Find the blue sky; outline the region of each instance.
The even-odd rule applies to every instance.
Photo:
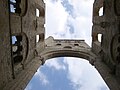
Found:
[[[83,59],[67,57],[64,58],[62,57],[58,58],[56,58],[46,61],[45,65],[44,65],[39,68],[30,82],[27,87],[26,90],[109,90],[98,73],[94,67],[90,65],[88,61]]]
[[[87,60],[82,59],[78,58],[66,57],[61,57],[59,58],[55,58],[47,60],[44,65],[39,68],[30,82],[27,86],[25,90],[109,90],[105,83],[102,79],[97,71],[94,67],[95,66],[91,66]],[[46,20],[45,24],[46,34],[46,39],[48,36],[52,36],[57,39],[64,39],[62,38],[69,39],[85,39],[85,40],[91,47],[91,40],[92,20],[92,10],[93,0],[44,0],[46,4]]]

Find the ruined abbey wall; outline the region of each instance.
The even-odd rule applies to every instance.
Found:
[[[120,5],[120,1],[118,0],[95,0],[93,6],[93,15],[92,20],[93,24],[92,29],[92,45],[91,49],[84,41],[85,40],[57,40],[51,37],[45,40],[45,30],[44,26],[45,22],[45,5],[43,1],[44,0],[15,0],[15,2],[11,0],[0,0],[0,32],[1,30],[0,37],[0,90],[23,90],[26,86],[40,65],[43,65],[45,61],[49,58],[64,56],[73,56],[88,59],[92,65],[94,65],[101,75],[106,82],[110,89],[111,90],[120,90],[120,85],[119,87],[120,81]],[[100,16],[99,12],[101,7],[102,9],[103,7],[103,15]],[[99,35],[101,36],[101,41],[97,40]]]

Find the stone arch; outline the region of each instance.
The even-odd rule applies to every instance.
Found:
[[[87,50],[88,49],[80,50],[76,50],[69,48],[64,48],[60,49],[58,48],[49,50],[51,49],[47,48],[45,48],[47,49],[43,51],[40,55],[40,56],[44,58],[44,62],[45,61],[52,58],[61,57],[75,57],[85,59],[87,60],[93,65],[95,61],[96,55],[92,53],[89,49]]]
[[[46,46],[43,52],[40,52],[39,55],[44,58],[44,61],[48,59],[54,58],[57,57],[75,57],[82,58],[87,60],[91,63],[93,64],[95,60],[96,56],[94,53],[92,53],[90,46],[83,40],[77,40],[61,39],[55,39],[52,37],[48,37],[45,41]],[[77,48],[74,46],[78,46]]]

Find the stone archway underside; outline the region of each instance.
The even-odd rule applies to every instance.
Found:
[[[57,57],[75,57],[82,58],[88,60],[92,65],[95,61],[96,54],[95,56],[94,52],[93,54],[89,48],[89,50],[85,50],[84,48],[84,52],[82,49],[80,50],[66,49],[60,49],[58,48],[54,50],[54,48],[52,51],[52,48],[45,48],[47,49],[43,49],[45,50],[39,55],[45,59],[43,60],[45,60]]]
[[[48,37],[50,38],[46,39],[46,43],[45,41],[46,46],[44,50],[43,51],[39,53],[39,57],[40,55],[43,59],[44,57],[44,61],[48,59],[50,59],[56,57],[75,57],[82,58],[87,60],[92,64],[94,64],[96,56],[91,50],[90,46],[86,44],[84,40],[69,40],[55,39],[52,37]]]

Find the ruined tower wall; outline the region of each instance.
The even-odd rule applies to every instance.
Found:
[[[9,12],[8,7],[9,9],[8,1],[6,0],[1,0],[0,3],[0,13],[1,11],[0,16],[0,32],[1,30],[0,35],[0,90],[2,89],[6,82],[7,83],[10,79],[11,81],[12,73],[11,58],[11,53],[10,38],[10,30],[9,21],[10,23],[9,18]]]
[[[1,0],[0,3],[0,12],[3,12],[1,13],[0,14],[0,31],[1,29],[0,38],[0,48],[2,52],[0,52],[0,90],[4,89],[5,90],[19,90],[24,89],[27,84],[35,72],[42,62],[41,61],[41,57],[37,54],[43,50],[45,46],[44,41],[44,37],[45,29],[44,31],[45,15],[45,6],[43,1],[41,0],[15,0],[15,2],[10,0]]]
[[[107,83],[111,90],[120,90],[120,85],[119,87],[120,81],[120,17],[119,19],[120,13],[120,1],[118,0],[95,0],[94,4],[93,5],[93,15],[92,40],[92,48],[89,47],[84,41],[80,41],[85,43],[77,43],[78,41],[74,39],[74,43],[72,40],[55,40],[51,38],[45,40],[45,32],[44,28],[45,18],[45,6],[43,2],[43,0],[15,0],[15,3],[11,0],[0,0],[0,32],[1,30],[0,37],[0,90],[20,90],[24,89],[38,68],[41,64],[44,64],[44,60],[55,57],[60,56],[72,56],[81,57],[86,59],[93,60],[91,64],[95,66],[102,76],[103,78]],[[100,16],[99,11],[102,6],[103,8],[103,14],[104,15]],[[100,33],[101,35],[101,41],[98,40],[98,37]]]
[[[102,63],[103,63],[110,69],[106,71],[103,76],[103,77],[106,81],[111,90],[116,89],[116,90],[118,89],[119,90],[120,87],[118,86],[120,82],[120,64],[120,49],[119,51],[120,43],[120,18],[119,20],[120,12],[120,6],[119,8],[120,1],[118,0],[105,0],[100,2],[100,0],[95,0],[93,8],[93,21],[92,38],[92,51],[98,55],[101,59]],[[103,15],[101,16],[99,15],[99,11],[102,6],[103,8]],[[101,34],[101,42],[98,41],[98,34]],[[113,77],[116,81],[116,85],[115,83],[111,83],[115,81],[110,77]],[[104,70],[105,70],[104,67],[100,67]],[[100,71],[99,68],[98,71]],[[99,66],[98,64],[97,66]],[[101,74],[103,74],[102,72]],[[113,88],[112,86],[113,85]]]

